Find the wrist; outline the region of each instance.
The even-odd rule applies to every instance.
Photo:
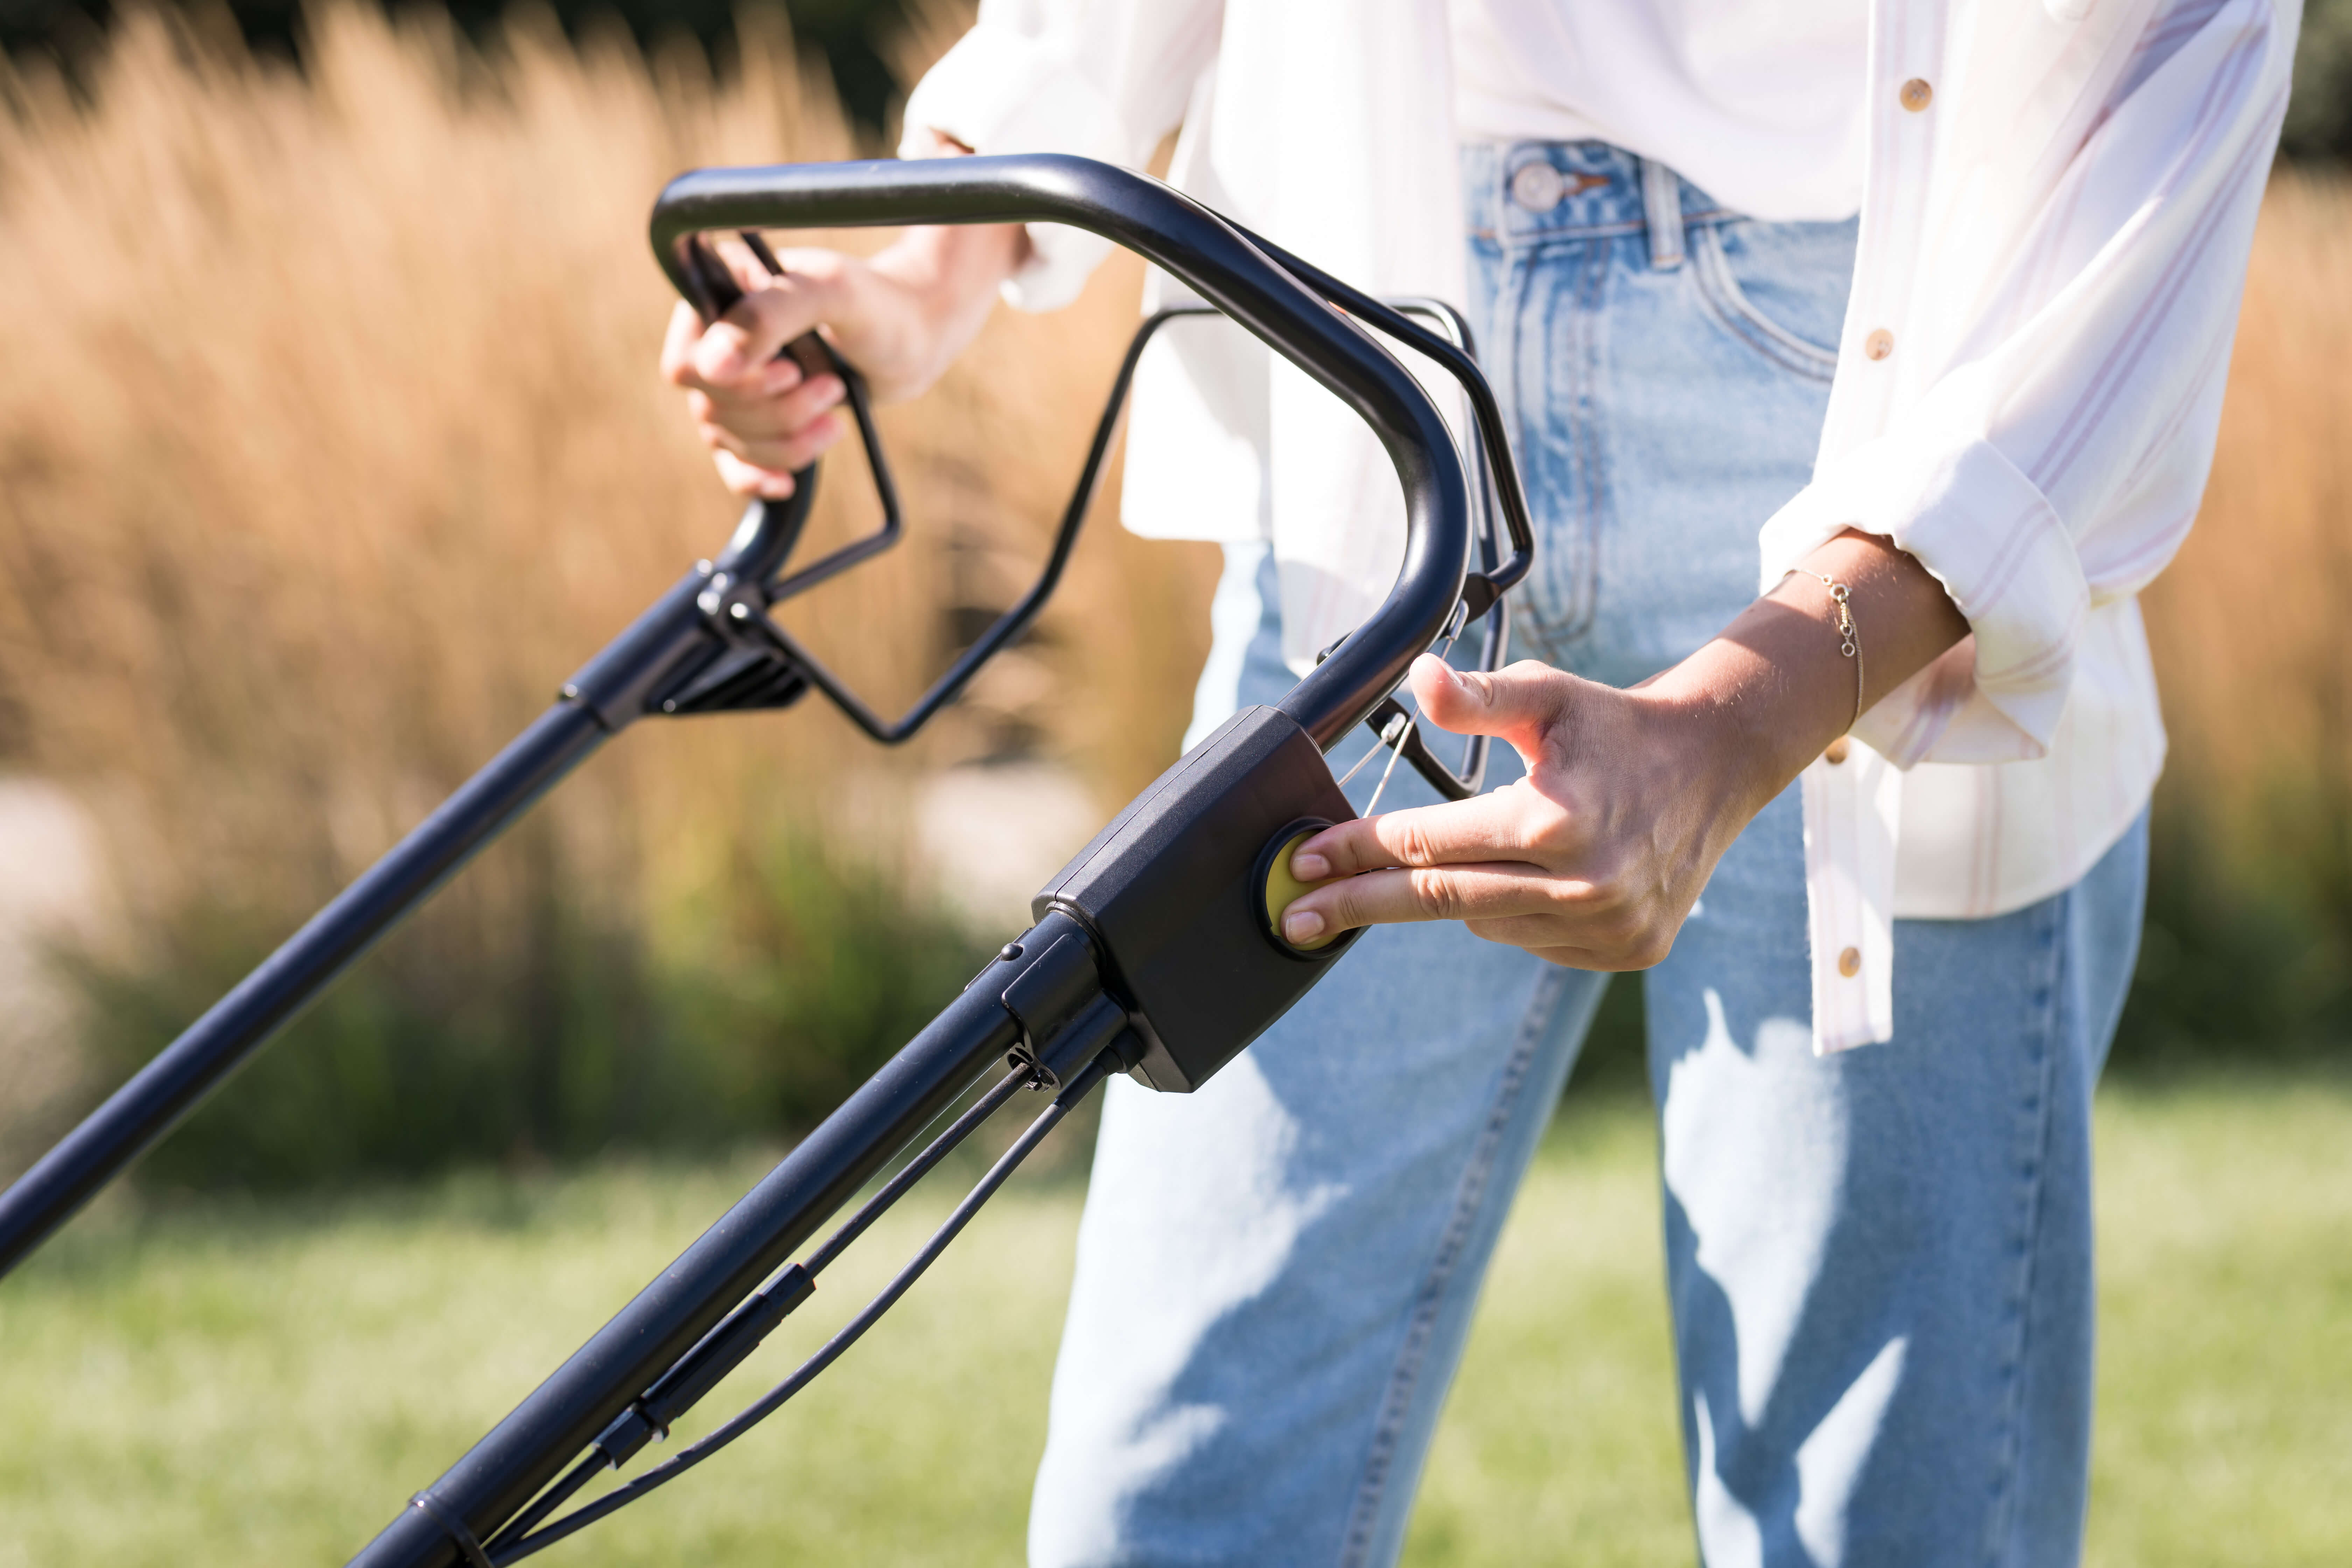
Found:
[[[873,274],[900,293],[926,337],[934,376],[976,335],[994,305],[1001,284],[1014,273],[1026,252],[1026,232],[1019,226],[919,226],[907,230],[868,263]]]
[[[1717,637],[1633,693],[1649,708],[1656,732],[1675,737],[1668,745],[1683,775],[1698,783],[1719,808],[1747,820],[1784,790],[1822,750],[1846,730],[1853,707],[1850,684],[1825,700],[1818,668],[1798,671],[1752,639],[1728,635]]]
[[[928,310],[934,326],[948,333],[961,321],[983,318],[1000,286],[1017,272],[1029,258],[1030,247],[1025,225],[924,225],[908,227],[871,262],[876,271],[909,290]],[[975,149],[937,130],[926,129],[909,139],[922,149],[913,156],[948,158],[973,156]]]
[[[1717,638],[1639,689],[1662,731],[1683,735],[1682,766],[1697,769],[1727,804],[1759,811],[1885,696],[1965,637],[1969,626],[1938,583],[1915,558],[1882,539],[1848,531],[1825,543],[1732,622]]]

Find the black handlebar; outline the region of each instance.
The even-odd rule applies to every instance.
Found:
[[[1367,332],[1223,218],[1159,181],[1086,159],[1043,154],[698,170],[673,181],[656,203],[650,231],[656,255],[684,298],[712,306],[690,242],[705,231],[939,224],[1059,223],[1097,233],[1157,263],[1338,396],[1370,425],[1399,476],[1407,511],[1407,545],[1398,580],[1378,610],[1278,705],[1328,751],[1398,687],[1412,659],[1444,634],[1463,591],[1472,535],[1468,488],[1450,429],[1412,375]],[[775,542],[755,531],[739,543],[745,559],[764,559]]]

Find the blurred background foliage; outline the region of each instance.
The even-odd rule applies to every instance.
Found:
[[[902,85],[893,61],[913,16],[940,14],[938,0],[792,0],[792,27],[803,45],[819,56],[845,111],[867,135],[878,133]],[[549,13],[569,35],[577,37],[618,25],[641,48],[682,37],[708,48],[729,50],[735,43],[739,0],[550,0]],[[78,68],[103,56],[110,26],[127,7],[115,0],[0,0],[0,47],[17,54],[38,50]],[[182,0],[188,12],[211,11],[229,23],[250,47],[292,62],[301,58],[302,0]],[[494,40],[502,27],[509,0],[448,0],[443,9],[470,38]]]
[[[370,1176],[412,1177],[458,1163],[573,1162],[619,1147],[717,1150],[814,1124],[919,1029],[984,960],[976,937],[914,901],[814,835],[781,832],[750,846],[754,859],[667,915],[669,953],[652,952],[643,933],[592,913],[603,901],[556,856],[545,827],[526,824],[500,853],[527,905],[508,910],[496,948],[457,951],[484,933],[472,910],[428,915],[333,987],[288,1035],[143,1163],[142,1179],[174,1186],[300,1187]],[[82,1003],[82,1046],[100,1082],[121,1081],[284,939],[284,913],[204,901],[171,910],[129,963],[62,954]]]
[[[2283,133],[2283,154],[2291,160],[2343,162],[2352,158],[2352,0],[2305,0],[2289,108]]]
[[[886,145],[892,102],[970,15],[956,0],[801,0],[791,14],[690,3],[379,9],[362,2],[108,12],[69,0],[0,0],[12,63],[0,78],[0,773],[57,784],[90,816],[103,850],[105,917],[48,954],[72,1005],[42,1038],[0,1037],[0,1081],[57,1087],[0,1094],[0,1174],[144,1059],[532,717],[561,678],[730,529],[730,511],[653,363],[668,299],[638,237],[652,192],[690,164],[844,157]],[[931,734],[884,754],[824,709],[652,726],[609,749],[458,879],[147,1163],[150,1184],[279,1187],[495,1162],[575,1161],[616,1147],[699,1149],[807,1126],[923,1021],[1004,934],[950,919],[906,846],[920,783],[951,765],[1040,757],[1076,774],[1108,809],[1172,758],[1203,643],[1213,550],[1138,542],[1097,519],[1047,620]],[[2148,597],[2175,743],[2158,805],[2148,939],[2116,1058],[2120,1069],[2345,1059],[2352,1016],[2352,662],[2339,627],[2351,599],[2352,206],[2329,163],[2352,149],[2352,0],[2310,8],[2287,148],[2258,237],[2213,486],[2188,552]],[[916,527],[901,551],[801,602],[794,625],[869,690],[910,695],[1021,583],[1059,502],[1132,318],[1140,269],[1115,261],[1069,311],[998,319],[937,393],[885,418]],[[1615,987],[1580,1080],[1639,1085],[1639,991]],[[816,530],[845,538],[871,505],[848,461],[832,464]],[[25,1069],[34,1051],[71,1060],[67,1073]]]
[[[910,23],[952,15],[959,7],[937,0],[792,0],[793,25],[803,44],[822,55],[845,111],[869,136],[883,130],[903,82],[898,56]],[[2283,151],[2289,159],[2338,161],[2352,158],[2352,0],[2305,0],[2293,98],[2283,136]],[[740,0],[551,0],[551,12],[573,34],[615,21],[644,47],[673,34],[690,37],[708,47],[727,47],[732,39]],[[77,61],[102,51],[109,25],[121,7],[114,0],[0,0],[0,47],[13,52],[37,50]],[[299,55],[300,0],[194,0],[198,5],[220,5],[249,45],[292,58]],[[508,0],[450,0],[446,8],[461,27],[478,39],[495,35]]]

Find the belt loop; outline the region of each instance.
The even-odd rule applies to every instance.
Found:
[[[1664,271],[1678,268],[1685,259],[1685,229],[1681,202],[1681,181],[1675,171],[1662,163],[1644,157],[1640,159],[1645,217],[1652,268]]]

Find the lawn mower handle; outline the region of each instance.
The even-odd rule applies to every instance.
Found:
[[[1348,404],[1373,430],[1401,480],[1408,518],[1404,562],[1389,596],[1370,619],[1277,705],[1328,751],[1399,686],[1412,660],[1441,637],[1463,591],[1472,532],[1468,492],[1458,452],[1444,417],[1408,370],[1371,337],[1223,218],[1160,181],[1087,159],[1053,154],[833,163],[695,171],[672,181],[656,205],[650,232],[656,256],[685,299],[704,302],[689,245],[701,232],[946,224],[1057,223],[1092,231],[1155,262]],[[765,541],[754,537],[740,543],[747,558],[761,555]]]

